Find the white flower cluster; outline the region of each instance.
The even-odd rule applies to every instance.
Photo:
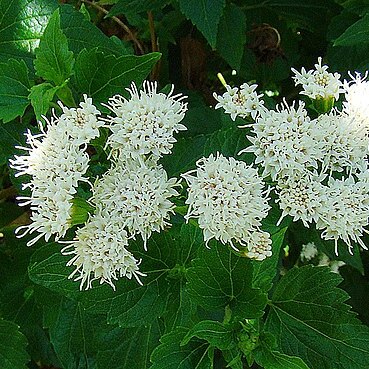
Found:
[[[81,282],[79,288],[90,289],[94,280],[109,284],[115,289],[114,283],[119,277],[135,278],[141,285],[140,276],[146,275],[139,271],[139,262],[129,250],[129,240],[139,235],[143,238],[145,250],[152,232],[158,232],[170,225],[169,219],[175,205],[169,199],[180,194],[176,190],[180,183],[174,178],[169,179],[163,167],[157,163],[161,156],[170,152],[175,140],[174,133],[187,128],[180,123],[184,116],[187,106],[182,95],[173,95],[173,88],[168,95],[158,92],[156,83],[144,82],[143,90],[138,91],[134,83],[129,91],[132,97],[128,100],[120,96],[112,97],[107,105],[117,116],[103,118],[87,96],[78,108],[68,108],[59,103],[62,110],[60,117],[55,116],[48,124],[48,130],[34,136],[28,131],[27,136],[29,155],[15,157],[10,163],[18,171],[18,175],[27,174],[31,176],[31,182],[23,187],[31,188],[31,196],[22,198],[24,205],[31,204],[31,224],[18,228],[26,230],[23,235],[29,232],[39,231],[39,235],[28,244],[31,245],[44,235],[47,242],[53,234],[57,241],[65,235],[72,222],[73,199],[76,194],[79,180],[89,182],[84,176],[89,166],[89,157],[86,151],[87,144],[99,134],[99,128],[106,125],[113,132],[106,143],[112,148],[113,160],[110,168],[92,187],[92,197],[88,200],[95,208],[94,214],[90,215],[85,225],[77,230],[73,241],[59,241],[68,245],[61,250],[63,255],[73,255],[67,265],[76,267],[69,277]]]
[[[263,109],[263,102],[261,98],[264,94],[257,94],[256,90],[257,86],[256,84],[250,85],[245,83],[238,87],[233,87],[233,88],[226,84],[226,92],[222,95],[213,94],[214,98],[218,101],[214,109],[223,108],[226,114],[230,114],[232,120],[235,120],[238,115],[241,118],[246,118],[250,116],[253,119],[255,119],[259,112],[259,111]]]
[[[59,117],[54,116],[49,122],[45,117],[48,129],[44,130],[40,124],[42,133],[33,135],[29,130],[26,134],[27,144],[31,147],[19,148],[27,151],[29,155],[15,156],[15,160],[10,160],[11,165],[17,172],[16,176],[25,175],[31,176],[30,182],[23,185],[23,189],[29,189],[32,194],[28,197],[19,197],[18,199],[24,201],[21,205],[30,205],[32,213],[30,218],[31,224],[19,227],[16,232],[25,231],[19,235],[21,237],[28,233],[38,232],[39,234],[28,242],[29,247],[44,236],[47,242],[53,234],[57,240],[64,236],[70,225],[72,206],[72,200],[75,194],[79,181],[86,181],[84,175],[87,171],[89,158],[84,149],[91,139],[99,135],[98,128],[104,124],[99,117],[100,112],[92,105],[92,100],[84,96],[84,100],[78,109],[62,107],[64,113]]]
[[[270,208],[267,199],[268,191],[264,189],[263,181],[258,175],[257,170],[243,162],[217,154],[215,158],[212,154],[207,158],[200,159],[197,163],[197,169],[181,175],[188,183],[188,198],[185,202],[190,205],[185,219],[197,218],[199,226],[203,231],[206,244],[213,238],[220,241],[224,244],[228,243],[238,252],[235,242],[247,248],[247,256],[258,260],[262,260],[271,255],[271,242],[269,234],[260,230],[262,219],[266,217]]]
[[[261,109],[253,124],[248,125],[251,129],[251,134],[247,136],[252,144],[240,152],[252,152],[255,156],[255,163],[263,166],[263,175],[275,181],[275,189],[278,196],[277,202],[282,210],[281,220],[288,215],[295,221],[301,220],[307,228],[313,221],[317,228],[322,230],[321,238],[335,241],[337,253],[339,239],[344,241],[352,252],[352,242],[357,243],[365,249],[367,248],[361,238],[369,221],[369,201],[368,163],[369,145],[367,105],[362,95],[360,101],[354,98],[364,91],[369,92],[369,84],[357,75],[353,81],[341,83],[337,74],[331,76],[327,71],[328,66],[321,66],[321,58],[315,70],[302,73],[306,78],[304,89],[308,85],[308,81],[327,79],[325,83],[319,82],[319,86],[326,88],[324,94],[317,86],[315,97],[338,96],[342,86],[346,88],[346,98],[342,111],[334,110],[321,115],[314,119],[310,118],[303,102],[290,106],[285,102],[274,110]]]
[[[324,65],[322,67],[322,58],[318,57],[318,62],[315,66],[315,70],[311,70],[307,71],[303,67],[300,73],[295,68],[291,68],[295,75],[293,78],[296,85],[302,85],[303,89],[304,90],[300,93],[308,96],[313,99],[326,99],[333,98],[337,100],[339,98],[339,94],[343,91],[342,87],[342,83],[340,80],[340,74],[336,73],[333,74],[328,72],[328,66]]]
[[[136,158],[146,155],[151,155],[159,159],[163,154],[169,154],[173,145],[176,141],[173,134],[187,129],[184,125],[180,123],[183,119],[187,108],[187,103],[182,102],[185,97],[180,94],[173,96],[173,87],[168,96],[157,92],[157,83],[145,81],[142,90],[138,91],[134,83],[129,90],[131,97],[129,100],[119,95],[110,98],[107,107],[114,113],[115,117],[108,117],[112,134],[108,139],[108,143],[114,152],[122,155],[125,157]]]

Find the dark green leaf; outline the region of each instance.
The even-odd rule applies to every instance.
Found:
[[[218,31],[218,27],[225,5],[225,0],[179,0],[180,8],[183,13],[202,33],[209,43],[212,48],[215,48]]]
[[[28,97],[30,85],[30,82],[28,76],[28,70],[27,66],[23,60],[18,61],[14,59],[10,59],[7,63],[0,63],[0,117],[4,122],[8,122],[19,116],[23,115],[29,103]]]
[[[151,324],[140,328],[133,328],[125,329],[117,328],[108,332],[101,337],[101,341],[105,344],[99,346],[99,350],[96,359],[98,369],[99,368],[130,369],[145,369],[150,367],[150,356],[154,348],[158,346],[161,334],[160,327],[157,321],[155,321]]]
[[[224,350],[228,349],[233,343],[233,333],[231,329],[216,321],[205,320],[198,323],[193,327],[189,331],[183,339],[181,343],[181,346],[187,345],[192,338],[196,337],[202,339],[206,341],[211,345],[219,349]]]
[[[149,369],[167,369],[169,368],[184,369],[194,368],[199,369],[213,369],[213,349],[209,347],[208,343],[194,339],[185,346],[181,346],[180,344],[188,331],[186,328],[176,328],[175,330],[165,335],[160,339],[161,343],[152,353],[151,360],[153,364]]]
[[[190,268],[187,273],[189,291],[196,302],[208,310],[218,310],[224,308],[229,305],[232,311],[232,314],[241,318],[255,318],[262,315],[266,302],[266,296],[258,289],[252,289],[252,272],[253,274],[252,262],[248,259],[240,257],[235,254],[226,246],[215,242],[210,250],[205,247],[199,250],[199,257],[193,263],[193,267]]]
[[[77,57],[75,68],[75,82],[79,92],[87,94],[99,102],[106,102],[108,98],[116,94],[120,94],[127,95],[125,88],[129,87],[132,81],[135,81],[138,86],[142,83],[160,57],[161,53],[153,53],[142,56],[125,56],[117,57],[113,55],[107,55],[94,49],[95,50],[83,50]]]
[[[220,54],[228,63],[233,69],[239,70],[246,41],[246,17],[242,10],[234,4],[228,4],[225,9],[219,25],[216,48]]]
[[[34,64],[37,75],[48,81],[54,82],[56,86],[61,86],[66,80],[71,75],[74,63],[73,54],[68,48],[68,42],[60,27],[60,17],[59,10],[56,10],[51,17],[40,41],[39,47],[35,50],[36,58]]]
[[[349,27],[348,27],[344,33],[335,40],[334,46],[343,46],[360,45],[363,43],[369,43],[369,13],[363,17],[363,18],[359,20]]]
[[[361,369],[369,366],[369,328],[361,324],[348,305],[344,303],[348,298],[347,294],[336,286],[341,282],[342,278],[337,274],[330,272],[328,268],[322,267],[305,266],[305,267],[291,269],[279,282],[273,295],[270,313],[267,318],[266,329],[276,336],[279,349],[283,354],[300,357],[310,368],[329,369]]]
[[[3,369],[27,369],[26,363],[30,360],[26,351],[27,341],[23,334],[18,330],[18,326],[14,323],[0,319],[0,367]]]
[[[136,14],[142,12],[152,11],[155,10],[159,10],[163,7],[171,2],[173,0],[120,0],[110,9],[108,16],[113,16],[123,14]]]
[[[101,51],[102,51],[108,55],[113,54],[117,56],[126,55],[132,53],[131,47],[121,41],[122,40],[107,37],[100,29],[86,19],[83,14],[77,11],[71,5],[63,5],[60,9],[60,22],[61,28],[68,40],[69,47],[76,55],[84,49],[90,50],[97,47]]]
[[[42,83],[31,87],[29,97],[30,101],[31,99],[31,104],[35,112],[36,118],[38,120],[40,120],[42,115],[44,115],[48,112],[50,108],[50,104],[53,100],[55,95],[59,88],[59,86],[55,87],[49,83]]]
[[[57,0],[0,0],[0,61],[7,61],[11,58],[24,58],[30,67],[32,63],[33,53],[37,47],[41,36],[47,24],[49,18],[57,6]]]
[[[26,131],[26,127],[24,124],[12,122],[0,125],[0,164],[4,164],[7,163],[8,159],[14,155],[15,151],[14,146],[25,146],[25,136],[22,134]],[[21,152],[24,154],[24,151]]]

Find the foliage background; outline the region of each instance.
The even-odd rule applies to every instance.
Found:
[[[267,95],[267,104],[271,107],[285,96],[289,102],[298,97],[290,78],[290,68],[311,67],[321,55],[332,69],[346,76],[348,70],[365,72],[369,67],[369,6],[365,0],[263,0],[102,0],[98,1],[0,0],[0,316],[0,365],[2,369],[41,368],[83,369],[88,368],[144,369],[181,368],[230,368],[317,369],[369,369],[368,255],[356,249],[353,258],[341,248],[339,259],[347,263],[341,270],[342,278],[323,268],[308,266],[294,268],[302,244],[313,241],[332,259],[336,258],[331,244],[320,242],[317,232],[286,221],[278,228],[273,221],[279,218],[278,208],[263,226],[273,237],[274,256],[261,263],[235,257],[227,248],[214,242],[210,251],[203,247],[201,231],[194,225],[184,225],[180,213],[173,218],[173,229],[152,237],[146,254],[138,242],[131,247],[143,260],[142,269],[150,271],[142,288],[127,280],[119,281],[116,293],[106,286],[97,286],[90,291],[80,292],[77,284],[67,279],[70,272],[58,245],[39,242],[32,249],[25,246],[27,240],[14,238],[14,228],[28,221],[29,213],[16,205],[15,196],[21,192],[20,181],[8,167],[8,159],[18,153],[17,145],[24,145],[25,129],[37,130],[37,120],[60,100],[69,107],[78,103],[83,93],[89,94],[98,106],[115,93],[124,94],[132,80],[139,84],[146,78],[157,79],[164,90],[170,82],[189,96],[189,108],[184,124],[190,129],[180,134],[172,155],[161,160],[171,177],[193,168],[197,158],[217,152],[235,156],[247,143],[244,132],[223,113],[210,108],[214,103],[212,91],[222,92],[222,86],[216,76],[220,71],[229,84],[238,85],[246,81],[255,81]],[[106,170],[102,141],[95,140],[90,177],[94,178]],[[251,163],[252,155],[243,155],[241,159]],[[350,305],[357,315],[349,311]]]

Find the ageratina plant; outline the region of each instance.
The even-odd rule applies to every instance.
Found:
[[[140,89],[134,82],[128,90],[129,97],[116,95],[101,104],[107,113],[102,114],[87,95],[76,109],[60,104],[59,112],[39,123],[40,133],[26,132],[27,146],[19,148],[26,152],[9,160],[17,176],[28,175],[22,189],[29,194],[18,197],[20,205],[31,207],[30,223],[16,228],[17,237],[31,235],[27,243],[30,247],[43,238],[63,245],[52,257],[67,265],[69,278],[79,283],[79,290],[93,290],[76,294],[63,279],[60,289],[92,309],[107,313],[111,323],[118,323],[125,327],[151,327],[150,332],[163,329],[165,334],[156,334],[151,357],[152,369],[180,366],[212,368],[215,349],[221,351],[224,364],[234,369],[246,367],[284,368],[317,369],[322,359],[327,369],[331,363],[329,350],[316,354],[325,345],[336,342],[331,348],[344,358],[346,369],[355,360],[361,360],[362,368],[369,366],[369,355],[361,356],[369,334],[349,313],[337,286],[340,268],[352,262],[336,260],[341,254],[358,254],[358,245],[367,250],[365,238],[369,217],[369,176],[368,172],[369,124],[366,101],[358,99],[369,90],[367,78],[355,73],[351,81],[342,81],[338,73],[331,74],[320,57],[313,70],[293,70],[295,84],[302,87],[303,100],[288,102],[284,99],[273,109],[268,109],[256,84],[245,83],[238,87],[227,86],[223,95],[214,94],[217,109],[223,109],[233,123],[232,132],[243,129],[244,144],[233,158],[215,149],[200,156],[193,142],[203,142],[204,136],[186,138],[187,96],[159,91],[156,83],[145,81]],[[53,276],[52,262],[38,260],[30,266],[29,272],[34,278],[45,269]],[[297,255],[294,268],[289,271],[280,265],[290,253]],[[280,274],[285,274],[268,300],[266,295]],[[350,324],[350,334],[343,332],[341,324]],[[303,354],[293,347],[309,347]],[[351,353],[352,349],[360,351],[360,359]],[[236,129],[235,120],[245,122]],[[302,242],[295,245],[296,233]],[[334,107],[340,98],[342,108]],[[325,318],[320,318],[321,310],[326,312]],[[311,240],[309,231],[318,236]]]

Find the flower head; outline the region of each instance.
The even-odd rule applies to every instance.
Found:
[[[157,165],[146,161],[134,160],[129,159],[126,161],[118,161],[101,179],[97,181],[93,189],[93,196],[92,200],[101,211],[108,213],[112,219],[120,219],[122,226],[127,228],[130,235],[140,234],[144,242],[145,250],[147,241],[153,232],[158,232],[171,224],[168,221],[172,212],[173,214],[174,204],[168,199],[179,194],[175,188],[179,185],[178,181],[174,178],[168,179],[166,172],[161,165]]]
[[[63,113],[58,119],[58,123],[59,129],[64,129],[71,139],[78,145],[89,143],[94,138],[99,137],[99,128],[103,126],[105,123],[100,116],[100,112],[92,103],[92,99],[87,97],[87,95],[83,95],[84,99],[77,108],[71,108],[65,107],[60,101],[59,104]]]
[[[305,174],[299,176],[293,177],[292,176],[279,181],[276,189],[278,196],[277,202],[282,211],[282,215],[279,221],[279,224],[286,215],[292,216],[294,221],[301,220],[306,227],[309,227],[309,223],[313,221],[317,221],[322,199],[325,193],[325,187],[320,182],[321,179]]]
[[[303,102],[300,101],[297,109],[293,104],[291,107],[286,104],[280,106],[275,110],[270,111],[266,110],[262,111],[256,121],[252,126],[252,131],[256,136],[247,138],[253,144],[240,152],[253,152],[256,156],[255,163],[257,164],[261,163],[264,169],[263,176],[270,175],[274,181],[279,177],[294,175],[297,172],[301,173],[308,169],[313,169],[318,167],[318,159],[322,157],[321,148],[323,144],[319,138],[323,133],[318,130],[308,116]]]
[[[171,91],[168,95],[157,92],[157,84],[145,81],[142,90],[138,91],[136,86],[133,82],[129,90],[131,97],[129,100],[119,95],[110,98],[107,107],[116,115],[113,117],[108,117],[112,134],[108,139],[108,143],[114,151],[128,158],[136,158],[151,155],[158,158],[165,154],[170,153],[173,145],[176,141],[173,134],[187,129],[184,125],[180,123],[183,119],[188,105],[182,101],[186,98],[180,94],[173,96],[173,86]]]
[[[128,242],[128,236],[126,231],[121,228],[121,224],[113,222],[115,220],[97,213],[87,222],[85,226],[77,230],[76,235],[76,239],[62,250],[62,254],[67,255],[74,255],[67,264],[68,267],[72,265],[76,268],[68,278],[72,278],[76,275],[75,281],[80,281],[80,289],[91,289],[93,280],[100,280],[100,284],[107,283],[115,290],[114,281],[121,277],[125,277],[131,279],[133,275],[140,285],[140,276],[146,276],[139,269],[140,261],[136,260],[132,254],[127,250]]]
[[[190,205],[185,219],[198,218],[199,227],[203,230],[206,245],[212,237],[224,244],[228,243],[235,248],[232,242],[237,242],[246,247],[252,233],[259,230],[262,219],[266,217],[269,210],[267,195],[262,179],[258,175],[257,170],[243,162],[217,154],[214,158],[213,154],[206,158],[201,158],[196,164],[198,169],[182,175],[188,185],[188,198],[185,202]]]
[[[309,242],[309,243],[302,245],[302,249],[300,255],[301,262],[302,261],[309,261],[315,258],[318,254],[318,250],[314,242]]]
[[[295,68],[291,68],[295,75],[293,78],[295,82],[295,85],[302,85],[303,89],[304,90],[300,93],[308,96],[313,99],[317,99],[321,98],[326,99],[333,98],[338,99],[341,92],[343,92],[342,87],[342,83],[340,80],[340,74],[336,73],[333,74],[328,72],[328,66],[322,64],[322,58],[318,57],[318,62],[315,66],[315,70],[311,70],[307,71],[303,67],[300,73]]]
[[[323,230],[321,237],[327,240],[331,239],[335,241],[336,254],[338,254],[338,240],[342,239],[348,246],[351,253],[352,247],[351,241],[357,242],[362,248],[367,249],[367,247],[361,239],[363,232],[367,232],[365,228],[368,224],[369,214],[369,182],[367,172],[355,182],[354,176],[350,176],[346,179],[336,179],[330,178],[326,190],[326,196],[322,197],[322,202],[319,211],[319,216],[316,227]]]
[[[16,176],[27,174],[31,176],[30,182],[23,185],[23,189],[29,188],[31,195],[18,197],[23,202],[19,205],[30,205],[32,212],[31,218],[32,223],[28,225],[19,227],[16,231],[21,237],[28,233],[39,232],[40,234],[28,242],[29,247],[44,235],[47,242],[53,234],[58,239],[64,236],[70,225],[72,205],[72,199],[79,181],[87,180],[83,177],[87,170],[89,158],[87,154],[66,134],[66,130],[59,125],[59,120],[47,121],[48,128],[47,132],[43,131],[40,135],[33,135],[29,130],[26,134],[29,147],[23,148],[29,155],[17,156],[10,162],[12,167],[17,171]]]
[[[247,250],[245,254],[248,257],[260,261],[264,260],[268,257],[272,256],[272,241],[270,237],[269,233],[262,231],[256,231],[251,233],[247,243]]]
[[[263,109],[263,102],[260,98],[264,95],[260,94],[258,95],[256,91],[257,86],[256,84],[250,85],[244,82],[239,88],[237,87],[232,88],[228,85],[226,85],[226,92],[222,95],[213,94],[214,97],[218,102],[214,109],[223,108],[225,111],[225,113],[230,114],[232,120],[235,120],[238,115],[241,119],[250,116],[255,119],[261,109]]]
[[[368,135],[369,127],[369,81],[367,81],[367,73],[362,77],[360,73],[356,73],[354,77],[351,74],[352,80],[350,81],[344,81],[345,102],[343,102],[343,110],[346,114],[354,119],[357,126],[365,129],[366,134]]]

